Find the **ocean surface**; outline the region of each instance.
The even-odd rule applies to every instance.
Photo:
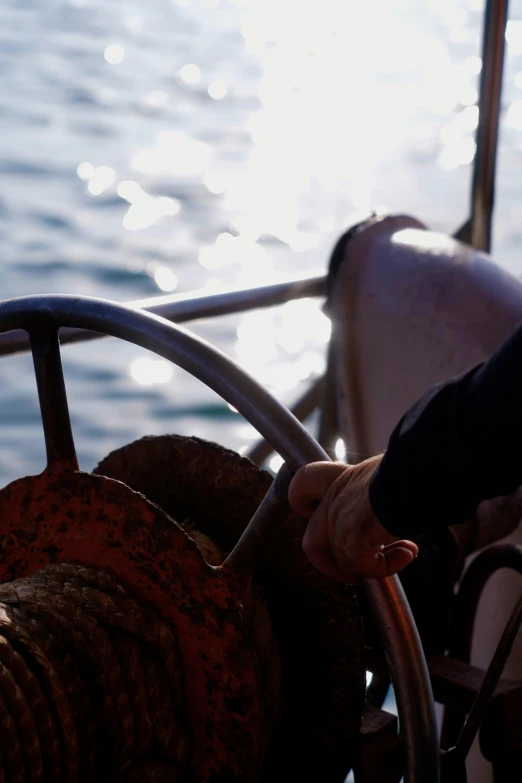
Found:
[[[322,272],[336,238],[355,218],[375,206],[413,214],[438,231],[453,232],[467,217],[471,163],[473,158],[482,2],[471,0],[321,0],[147,0],[4,0],[0,5],[0,298],[54,292],[98,296],[123,302],[166,293],[273,282],[298,273]],[[257,438],[253,428],[197,380],[133,345],[107,340],[62,349],[74,433],[81,466],[89,470],[111,450],[146,434],[170,432],[199,435],[243,451]],[[290,403],[323,368],[329,325],[317,302],[309,300],[270,310],[194,324],[193,330],[229,354],[283,401]],[[517,273],[522,270],[522,2],[512,2],[508,37],[495,234],[495,255]],[[0,361],[0,483],[41,470],[46,462],[30,355]]]

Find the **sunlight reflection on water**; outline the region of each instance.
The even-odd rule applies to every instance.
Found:
[[[9,0],[0,13],[1,58],[5,66],[0,201],[4,297],[46,291],[71,291],[124,300],[198,288],[215,291],[231,285],[252,286],[323,268],[336,237],[358,215],[379,204],[414,214],[435,228],[450,233],[466,218],[470,164],[475,156],[476,100],[481,61],[478,46],[482,3],[477,0],[373,0],[369,3],[287,0],[163,0],[139,5],[127,0],[117,7],[99,0],[54,0],[28,8]],[[164,366],[134,347],[108,344],[67,350],[72,413],[81,426],[80,456],[90,465],[108,448],[142,434],[173,428],[165,412],[171,410],[179,430],[206,435],[239,449],[255,435],[231,410],[225,422],[202,413],[212,395],[180,371],[170,384]],[[299,395],[302,385],[321,374],[330,325],[317,302],[308,301],[195,326],[196,331],[221,347],[287,403]],[[515,3],[507,33],[508,49],[496,238],[500,256],[517,269],[518,173],[522,165],[522,23]],[[28,471],[39,464],[32,422],[17,437],[27,452]],[[17,406],[16,387],[7,370],[3,370],[0,402]],[[149,382],[152,397],[126,401],[126,394]],[[89,428],[90,416],[109,430],[102,441]],[[110,415],[116,396],[121,416]],[[0,466],[1,477],[12,477],[9,467]],[[99,381],[104,366],[110,375]]]

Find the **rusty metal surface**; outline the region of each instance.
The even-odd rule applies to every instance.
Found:
[[[18,480],[0,492],[1,543],[0,548],[0,581],[21,579],[48,564],[71,560],[115,571],[124,586],[149,602],[176,633],[185,686],[185,702],[192,743],[191,767],[196,780],[217,780],[224,775],[250,783],[258,778],[266,742],[263,709],[255,653],[243,617],[242,598],[238,586],[229,576],[226,580],[205,562],[199,550],[190,537],[159,509],[121,483],[107,478],[80,473],[56,475],[45,474]],[[60,604],[65,613],[70,604]],[[87,641],[85,625],[82,638]],[[52,616],[47,602],[47,616]]]
[[[301,543],[305,523],[294,514],[287,519],[277,543],[258,578],[270,609],[284,664],[283,681],[286,708],[280,729],[274,740],[267,766],[267,781],[341,781],[353,758],[353,742],[357,740],[364,698],[365,679],[362,625],[355,590],[351,587],[331,582],[315,572],[303,555]]]
[[[54,295],[26,297],[0,303],[0,333],[22,328],[33,328],[35,324],[85,328],[124,339],[153,351],[193,374],[235,407],[279,452],[292,471],[309,462],[328,458],[325,452],[288,411],[235,364],[203,340],[157,316],[100,299]],[[380,584],[375,580],[364,580],[365,589],[372,602],[372,608],[401,693],[399,705],[406,744],[406,778],[409,783],[438,781],[438,735],[424,655],[413,620],[396,577],[389,577]],[[400,627],[407,630],[407,640],[398,633]],[[416,729],[414,746],[413,741],[414,725]]]
[[[266,781],[339,781],[352,763],[364,700],[365,677],[364,648],[359,609],[354,589],[324,579],[311,568],[302,551],[301,542],[304,521],[292,514],[286,520],[260,571],[258,582],[266,598],[283,657],[283,688],[286,702],[283,720],[270,752],[265,773]],[[113,452],[95,470],[125,482],[163,507],[191,531],[202,530],[226,552],[232,549],[271,483],[271,477],[237,454],[214,444],[196,438],[169,435],[142,439]]]
[[[183,780],[183,773],[178,769],[159,763],[147,763],[131,769],[124,779],[122,783],[181,783]]]
[[[236,452],[209,441],[192,436],[169,435],[147,436],[112,452],[93,470],[97,474],[110,477],[126,484],[158,505],[186,529],[195,527],[209,533],[219,548],[225,552],[230,552],[271,485],[272,479],[269,473],[256,467],[249,459],[238,456]]]

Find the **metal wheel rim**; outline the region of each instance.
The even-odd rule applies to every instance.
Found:
[[[36,335],[39,328],[53,329],[62,326],[88,329],[123,339],[152,351],[186,370],[199,379],[237,409],[279,453],[292,471],[310,462],[329,459],[327,455],[292,414],[227,356],[187,330],[158,316],[98,298],[55,295],[45,295],[11,299],[0,304],[0,333],[22,328]],[[416,627],[404,593],[397,576],[381,580],[365,580],[364,586],[379,627],[395,687],[405,753],[405,776],[407,783],[439,783],[439,757],[438,734],[432,693],[426,662]]]

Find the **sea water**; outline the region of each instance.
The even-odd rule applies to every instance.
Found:
[[[301,273],[324,272],[333,242],[349,224],[375,206],[413,214],[433,228],[452,233],[467,217],[470,170],[473,161],[482,2],[471,0],[374,0],[369,3],[296,0],[51,0],[5,0],[0,6],[0,298],[48,292],[74,293],[125,301],[167,293],[264,284]],[[255,441],[256,433],[235,411],[183,371],[134,346],[107,340],[62,350],[72,419],[81,466],[90,470],[108,451],[143,435],[168,432],[196,434],[244,451]],[[193,329],[230,355],[282,400],[290,404],[323,369],[330,324],[316,301],[305,300],[274,309],[194,324]],[[517,20],[520,3],[511,4],[495,245],[498,256],[518,272],[522,186],[522,22]],[[30,356],[24,355],[0,361],[0,482],[43,469],[43,442]]]

